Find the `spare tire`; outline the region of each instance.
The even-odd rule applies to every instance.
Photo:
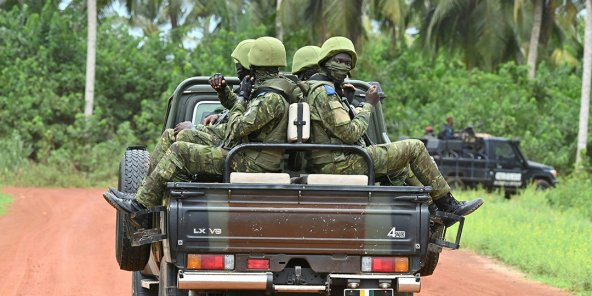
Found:
[[[138,271],[143,270],[149,258],[150,245],[145,245],[134,247],[131,244],[131,235],[138,229],[130,224],[128,219],[129,215],[120,211],[116,211],[116,238],[115,253],[120,269],[130,271]],[[129,147],[126,151],[120,163],[118,186],[118,191],[129,193],[135,193],[140,186],[144,178],[147,174],[149,166],[149,154],[144,148],[134,147]],[[146,229],[151,228],[151,219],[143,219],[142,228]]]

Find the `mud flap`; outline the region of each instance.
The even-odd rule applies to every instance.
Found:
[[[441,211],[437,211],[430,216],[430,221],[437,224],[441,224],[445,226],[443,233],[441,238],[436,238],[430,241],[430,242],[442,247],[453,249],[459,249],[462,232],[464,225],[464,217]],[[457,223],[455,222],[459,222],[458,228],[454,242],[448,241],[445,238],[447,229],[453,225]]]
[[[132,234],[131,241],[132,246],[138,246],[160,241],[167,237],[165,233],[161,233],[161,229],[157,227],[158,228],[147,229],[141,228]],[[150,218],[152,213],[156,213],[161,212],[165,210],[165,206],[159,206],[143,210],[130,214],[130,223],[138,226],[142,224],[139,220]]]

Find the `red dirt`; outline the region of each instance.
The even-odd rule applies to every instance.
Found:
[[[12,195],[14,199],[6,214],[0,218],[1,237],[0,242],[0,295],[6,296],[19,295],[67,296],[72,295],[131,295],[131,277],[129,272],[119,270],[114,255],[115,210],[104,201],[101,195],[104,189],[55,189],[33,188],[6,188],[2,190]],[[434,275],[423,279],[421,295],[570,295],[563,291],[524,279],[523,275],[489,259],[478,256],[467,250],[444,252]]]

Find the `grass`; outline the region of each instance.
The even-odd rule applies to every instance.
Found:
[[[569,290],[579,295],[592,295],[592,221],[578,209],[565,208],[561,210],[554,206],[550,206],[548,195],[554,195],[553,190],[543,193],[529,189],[509,200],[497,195],[470,191],[455,194],[460,199],[466,200],[478,195],[484,196],[486,202],[483,207],[466,219],[461,243],[462,247],[472,249],[480,253],[494,257],[525,272],[529,277],[556,287]],[[586,190],[579,193],[584,195]]]
[[[0,172],[0,179],[3,179],[4,185],[20,187],[66,187],[70,188],[101,187],[105,187],[117,185],[117,180],[118,172],[115,167],[112,172],[107,171],[102,173],[89,173],[81,172],[69,166],[61,167],[56,165],[36,164],[29,162],[28,163],[12,170],[8,173]]]
[[[0,216],[5,214],[7,208],[12,201],[12,197],[4,193],[0,193]]]

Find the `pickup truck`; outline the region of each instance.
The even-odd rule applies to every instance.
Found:
[[[443,176],[447,178],[448,183],[454,187],[473,187],[480,185],[489,190],[504,189],[507,194],[513,193],[519,188],[523,188],[530,184],[534,184],[539,189],[546,189],[557,185],[557,172],[553,167],[532,161],[526,159],[520,149],[518,140],[509,139],[501,137],[495,137],[488,134],[474,133],[472,128],[468,128],[455,139],[423,138],[424,143],[437,164]]]
[[[369,155],[357,146],[293,143],[289,144],[243,144],[232,149],[227,156],[225,175],[220,178],[167,183],[168,192],[163,205],[132,216],[117,212],[116,258],[121,269],[132,271],[132,295],[385,295],[411,295],[421,290],[421,277],[431,275],[436,267],[441,249],[445,247],[455,249],[459,247],[464,218],[440,212],[430,213],[428,207],[430,187],[394,186],[380,186],[376,183]],[[286,165],[285,172],[253,174],[230,172],[229,160],[242,149],[264,149],[279,148],[286,150],[286,164],[299,153],[313,149],[347,150],[359,152],[369,163],[368,174],[355,176],[307,174],[302,168]],[[172,128],[179,122],[190,120],[197,123],[220,107],[216,94],[209,85],[207,77],[194,77],[181,82],[169,101],[164,128]],[[134,146],[127,149],[120,165],[119,190],[135,193],[148,168],[148,153],[143,147]],[[372,116],[368,136],[376,143],[388,143],[382,111],[379,104]],[[446,241],[443,219],[452,219],[460,223],[453,241]],[[361,101],[370,84],[360,81],[349,81],[357,87],[356,98]],[[239,82],[237,78],[227,78],[227,83],[236,86]]]

